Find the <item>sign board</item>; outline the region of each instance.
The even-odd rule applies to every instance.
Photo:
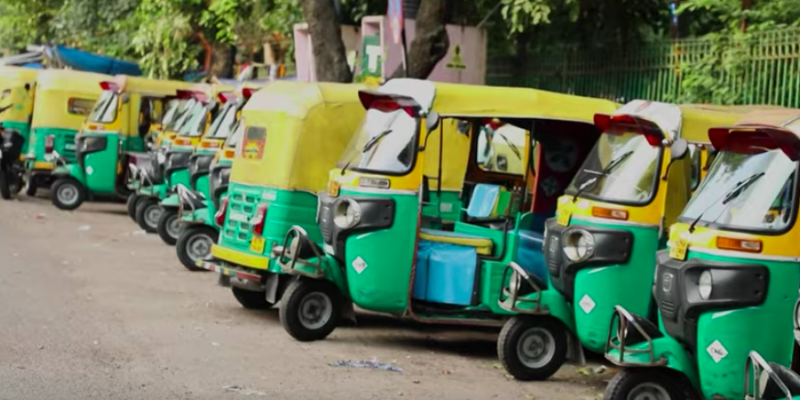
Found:
[[[461,52],[461,46],[457,44],[451,47],[452,51],[450,61],[446,65],[447,69],[461,70],[466,70],[466,65],[463,60]]]
[[[383,55],[382,53],[380,37],[376,35],[365,35],[362,40],[362,58],[361,73],[364,78],[368,76],[381,78],[382,74],[382,69]]]
[[[403,8],[403,0],[388,0],[388,17],[390,26],[392,33],[394,44],[400,44],[402,39],[402,34],[404,21]]]

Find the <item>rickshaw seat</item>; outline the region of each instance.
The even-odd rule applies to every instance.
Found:
[[[786,386],[790,393],[793,397],[800,395],[800,375],[799,375],[790,369],[782,365],[773,362],[769,362],[769,365],[780,379]],[[763,400],[776,400],[785,398],[784,395],[772,381],[770,381],[764,391]]]
[[[450,231],[437,230],[424,228],[420,230],[420,239],[433,242],[451,244],[475,248],[478,255],[491,255],[492,251],[493,243],[491,239],[483,237]]]
[[[504,215],[510,199],[509,193],[500,186],[491,184],[477,184],[474,188],[471,196],[469,205],[466,211],[468,217],[476,219],[488,219],[497,218]]]
[[[547,282],[548,272],[543,255],[544,234],[531,230],[525,230],[519,229],[519,245],[515,258],[515,262],[534,277],[541,283]]]

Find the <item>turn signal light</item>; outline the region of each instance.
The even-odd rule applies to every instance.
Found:
[[[609,219],[626,220],[628,219],[628,211],[595,206],[592,209],[592,215],[595,217],[605,218]]]
[[[52,153],[54,149],[54,139],[55,141],[54,135],[47,135],[45,138],[45,142],[44,147],[45,153]]]
[[[224,156],[226,159],[230,159],[234,157],[235,155],[235,150],[225,150],[224,155]]]
[[[206,141],[201,143],[201,148],[219,148],[221,143],[217,141]]]
[[[228,197],[223,197],[220,202],[220,207],[214,217],[214,220],[217,226],[222,227],[225,220],[225,216],[229,200]]]
[[[259,204],[256,209],[255,217],[252,221],[252,231],[254,235],[262,236],[266,220],[266,216],[268,208],[267,204]]]
[[[762,250],[762,240],[742,239],[723,237],[717,237],[716,242],[716,246],[721,249],[750,252],[755,253],[760,253]]]
[[[191,145],[191,141],[186,139],[176,139],[174,143],[176,145]]]

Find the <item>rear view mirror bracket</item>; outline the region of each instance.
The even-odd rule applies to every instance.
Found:
[[[678,138],[671,143],[670,148],[670,159],[665,171],[664,175],[662,178],[663,182],[667,180],[671,166],[676,161],[684,159],[688,155],[689,151],[689,145],[687,140],[681,138]]]

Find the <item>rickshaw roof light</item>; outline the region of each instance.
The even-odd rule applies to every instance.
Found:
[[[242,94],[245,99],[250,99],[252,96],[257,90],[258,89],[250,88],[243,88],[242,90]]]
[[[236,97],[235,93],[231,92],[220,92],[217,96],[218,100],[223,104],[230,102],[235,101]]]
[[[389,112],[402,109],[404,111],[410,116],[415,117],[419,116],[420,106],[412,99],[398,96],[394,96],[368,91],[359,91],[359,98],[364,108],[368,110],[371,109],[375,109],[384,112]]]
[[[117,93],[121,92],[121,89],[119,85],[115,82],[105,81],[101,81],[100,84],[101,89],[108,91],[112,91]]]
[[[651,146],[662,146],[664,135],[659,126],[651,121],[625,114],[616,115],[600,114],[595,114],[594,119],[594,124],[604,133],[615,135],[620,135],[624,133],[637,133],[643,135]]]
[[[800,138],[790,131],[781,128],[765,126],[743,126],[741,127],[725,127],[709,129],[709,138],[713,147],[718,151],[724,150],[742,154],[758,154],[770,150],[779,149],[794,162],[800,159]]]
[[[207,94],[198,91],[188,90],[177,90],[177,97],[180,99],[195,99],[203,103],[206,103],[210,100]]]

